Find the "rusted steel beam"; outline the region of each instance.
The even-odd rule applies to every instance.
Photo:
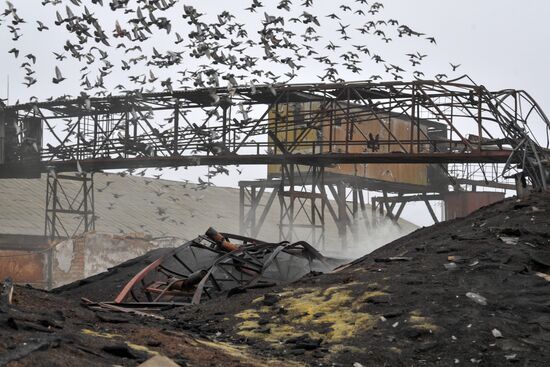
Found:
[[[151,271],[161,264],[164,258],[161,257],[153,262],[143,269],[138,273],[126,284],[122,290],[117,296],[114,301],[116,303],[120,303],[125,300],[128,295],[131,291],[133,287],[143,280],[144,277]]]
[[[156,167],[231,165],[291,164],[323,166],[329,166],[335,164],[375,163],[506,163],[510,157],[510,151],[476,151],[469,153],[442,153],[438,152],[420,153],[337,153],[315,154],[269,155],[227,155],[205,156],[149,157],[114,159],[86,159],[78,161],[83,170],[90,172],[108,169],[119,169]],[[54,167],[57,172],[75,172],[77,168],[77,161],[53,161],[46,163],[41,162],[9,164],[4,165],[0,171],[0,178],[7,177],[16,172],[23,170],[30,172],[47,172],[47,167]]]

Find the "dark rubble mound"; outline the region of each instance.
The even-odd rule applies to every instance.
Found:
[[[224,302],[221,313],[219,301],[205,304],[200,311],[191,315],[181,314],[177,316],[183,322],[201,323],[203,330],[211,330],[224,338],[238,340],[266,353],[301,359],[312,365],[342,364],[351,365],[357,362],[364,366],[457,365],[502,366],[510,365],[550,366],[550,234],[550,193],[537,193],[523,199],[512,198],[484,208],[467,217],[421,229],[355,261],[338,272],[301,280],[289,286],[269,290],[268,296],[256,291],[236,296],[229,302]]]
[[[531,249],[550,250],[550,228],[548,224],[550,220],[550,193],[535,193],[524,199],[510,198],[483,208],[465,218],[461,218],[420,229],[377,250],[372,253],[352,262],[352,267],[366,262],[392,256],[403,251],[419,251],[418,248],[423,246],[438,253],[453,252],[445,250],[453,248],[452,244],[462,243],[469,244],[477,241],[480,245],[493,244],[511,244],[516,241],[528,247],[513,247],[504,246],[501,251],[516,251],[532,253]],[[484,246],[468,246],[465,250],[475,252],[475,248]],[[423,241],[420,246],[414,241]],[[444,239],[449,243],[446,247]]]
[[[0,366],[35,367],[70,366],[138,366],[147,361],[154,366],[166,365],[156,361],[161,355],[165,362],[167,358],[180,366],[270,366],[274,367],[289,366],[286,362],[260,358],[237,348],[227,343],[220,345],[181,331],[169,320],[162,320],[122,313],[116,313],[103,310],[94,310],[84,307],[76,307],[73,301],[62,296],[31,288],[15,286],[12,304],[7,304],[0,299]]]

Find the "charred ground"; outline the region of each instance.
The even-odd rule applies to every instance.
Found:
[[[59,289],[52,293],[19,287],[15,289],[14,305],[4,308],[0,315],[1,329],[0,358],[12,358],[11,365],[137,365],[155,352],[168,356],[181,365],[254,365],[298,363],[308,365],[352,365],[357,362],[365,366],[464,365],[499,366],[503,365],[546,366],[550,360],[550,258],[550,194],[534,194],[524,199],[513,198],[482,209],[467,217],[418,230],[332,273],[303,279],[290,285],[258,290],[212,300],[198,306],[170,309],[158,313],[164,320],[132,315],[88,310],[80,305],[80,296],[97,301],[109,301],[134,270],[152,261],[155,256],[146,256],[113,269],[108,273]],[[30,344],[36,351],[26,352]]]

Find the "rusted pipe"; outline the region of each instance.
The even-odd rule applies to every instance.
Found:
[[[207,271],[203,269],[201,269],[189,275],[188,278],[179,280],[170,285],[169,290],[177,289],[180,290],[190,289],[197,285],[206,275]]]
[[[231,252],[236,250],[240,247],[228,241],[225,237],[212,227],[211,227],[206,231],[205,235],[216,243],[218,246],[226,251]]]

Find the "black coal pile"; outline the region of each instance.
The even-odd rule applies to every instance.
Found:
[[[269,294],[258,291],[236,296],[231,302],[225,302],[220,316],[220,303],[206,303],[192,317],[193,322],[202,323],[222,339],[239,341],[272,356],[289,356],[312,365],[397,366],[425,365],[536,366],[550,366],[550,234],[550,195],[542,192],[523,199],[512,198],[482,209],[467,217],[421,229],[339,269],[336,273],[301,280],[291,285],[269,290]],[[173,315],[185,321],[192,315]]]
[[[167,356],[180,365],[226,364],[231,365],[289,365],[297,363],[313,366],[509,366],[550,366],[550,197],[549,193],[538,193],[522,199],[512,198],[484,208],[467,217],[421,229],[351,263],[321,274],[313,269],[327,261],[305,244],[276,244],[252,243],[242,238],[240,243],[224,235],[218,241],[201,237],[199,243],[179,249],[159,250],[128,262],[99,275],[50,292],[17,287],[9,304],[9,283],[4,283],[0,313],[0,361],[17,365],[136,365],[159,354]],[[189,265],[190,251],[212,253],[207,269],[195,269]],[[190,295],[202,294],[201,303],[174,302],[188,289]],[[177,275],[175,254],[179,254],[188,271]],[[130,299],[140,288],[145,295],[160,297],[152,300]],[[229,285],[213,298],[215,283],[224,279]],[[284,282],[269,282],[282,274],[290,275]],[[311,267],[301,270],[290,265],[294,262]],[[122,293],[126,295],[119,303],[111,301]]]

